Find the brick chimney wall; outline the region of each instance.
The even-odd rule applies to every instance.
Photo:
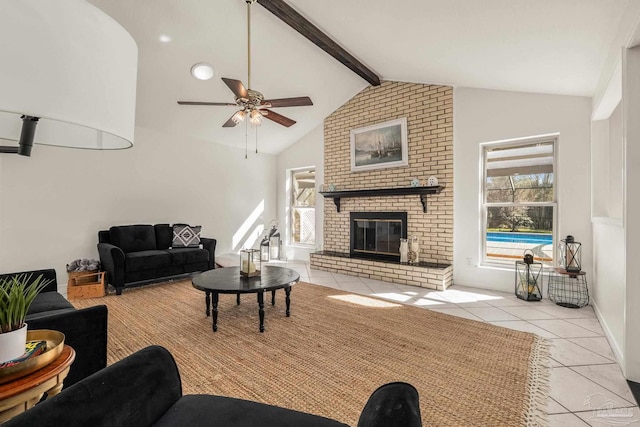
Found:
[[[420,261],[446,263],[453,264],[453,87],[388,81],[383,81],[379,87],[368,87],[358,94],[328,117],[324,123],[324,187],[333,184],[339,190],[346,190],[409,187],[412,179],[420,179],[420,185],[426,185],[427,177],[434,175],[445,188],[440,194],[428,196],[428,212],[423,213],[420,197],[416,195],[395,197],[343,198],[341,202],[341,213],[337,212],[332,199],[327,198],[324,206],[324,250],[349,253],[349,211],[406,211],[408,215],[408,236],[417,235],[420,242]],[[404,117],[407,119],[408,156],[408,166],[357,172],[350,172],[350,130]]]

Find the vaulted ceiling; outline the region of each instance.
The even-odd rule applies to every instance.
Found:
[[[629,0],[347,0],[285,0],[291,6],[378,75],[380,79],[529,92],[592,96]],[[244,0],[88,0],[110,15],[131,33],[139,47],[139,66],[136,124],[179,137],[184,136],[245,148],[245,125],[222,129],[222,124],[235,112],[235,107],[207,106],[178,106],[177,100],[233,102],[233,94],[220,78],[225,77],[247,82],[247,35],[246,6]],[[298,122],[288,129],[266,120],[258,129],[259,151],[277,153],[322,123],[324,118],[369,84],[258,4],[252,6],[252,88],[261,92],[268,98],[310,96],[314,106],[273,109]],[[211,63],[215,70],[214,78],[207,81],[195,80],[190,74],[191,66],[199,62]],[[255,129],[248,126],[249,146],[255,144]],[[160,41],[161,35],[171,38],[169,42]]]

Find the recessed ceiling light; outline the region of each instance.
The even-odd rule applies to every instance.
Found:
[[[172,41],[172,38],[170,36],[163,34],[159,36],[159,40],[164,43],[168,43]]]
[[[198,63],[191,67],[191,73],[194,78],[201,80],[208,80],[212,78],[214,74],[214,70],[213,70],[212,66],[206,63]]]

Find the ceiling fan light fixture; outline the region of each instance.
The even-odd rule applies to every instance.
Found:
[[[232,117],[232,119],[235,124],[239,124],[240,123],[245,119],[246,113],[244,110],[238,110]]]
[[[314,104],[308,96],[265,100],[263,94],[251,88],[251,15],[250,10],[252,4],[261,0],[245,0],[247,8],[247,87],[239,80],[222,77],[222,80],[233,93],[235,104],[229,103],[193,101],[178,101],[179,105],[235,106],[239,108],[221,127],[226,128],[231,128],[236,126],[247,118],[256,127],[262,123],[264,117],[279,125],[287,127],[294,125],[295,121],[276,112],[267,110],[269,108],[309,106]],[[195,74],[196,67],[201,65],[210,68],[205,78],[212,78],[213,70],[209,64],[199,63],[193,66],[191,73],[197,78],[202,78]]]
[[[258,110],[253,110],[250,115],[250,120],[253,125],[260,125],[262,122],[262,117],[263,117],[260,111]]]
[[[199,80],[209,80],[214,76],[214,72],[213,68],[210,64],[204,63],[197,63],[191,67],[191,73],[193,77]]]

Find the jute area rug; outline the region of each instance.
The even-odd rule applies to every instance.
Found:
[[[388,382],[403,381],[413,384],[419,393],[424,426],[546,426],[545,408],[548,390],[548,345],[535,335],[421,309],[348,293],[317,285],[299,283],[292,288],[291,318],[285,316],[284,291],[278,291],[274,307],[265,296],[265,333],[259,333],[256,294],[243,295],[239,306],[234,295],[220,295],[218,332],[212,333],[211,318],[205,317],[204,293],[195,289],[185,280],[128,290],[118,296],[72,301],[77,308],[106,303],[109,311],[108,359],[110,364],[148,345],[156,344],[166,347],[175,357],[181,375],[184,394],[213,394],[248,399],[330,417],[354,426],[369,396],[377,387]]]

